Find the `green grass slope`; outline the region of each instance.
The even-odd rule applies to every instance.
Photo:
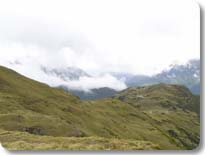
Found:
[[[114,98],[129,103],[134,106],[138,108],[144,109],[155,109],[160,107],[170,109],[175,109],[180,108],[184,110],[184,111],[187,110],[195,112],[199,115],[200,107],[199,96],[193,95],[190,91],[189,89],[184,86],[176,85],[171,85],[160,83],[162,84],[151,85],[153,86],[137,87],[131,87],[119,93],[112,98]]]
[[[18,149],[25,150],[154,150],[159,149],[159,146],[147,141],[127,140],[121,139],[121,140],[114,138],[92,137],[62,137],[42,136],[34,135],[27,133],[12,131],[13,132],[9,131],[0,130],[0,140],[3,141],[3,146],[9,149],[16,150],[20,150]],[[21,140],[17,140],[19,139],[19,136]]]
[[[25,149],[78,149],[156,149],[167,149],[171,150],[182,149],[193,149],[198,146],[200,138],[199,131],[200,127],[198,113],[199,103],[199,99],[191,94],[188,89],[182,86],[158,84],[158,85],[135,88],[129,88],[123,91],[112,98],[101,99],[93,101],[82,101],[77,97],[60,89],[53,88],[25,77],[7,68],[0,67],[0,127],[4,132],[0,136],[0,140],[4,146],[10,149],[20,150]],[[96,146],[91,146],[89,141],[94,139]],[[72,138],[75,139],[75,146],[71,146]],[[46,144],[38,147],[41,143]],[[111,144],[108,147],[105,143]]]

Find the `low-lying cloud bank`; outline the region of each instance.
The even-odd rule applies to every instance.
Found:
[[[84,76],[74,80],[64,80],[58,76],[46,74],[42,69],[41,64],[38,64],[38,61],[33,60],[33,59],[28,57],[24,59],[11,61],[0,61],[0,64],[12,69],[13,69],[19,73],[37,81],[45,83],[52,87],[65,86],[70,89],[77,90],[81,90],[89,92],[92,89],[97,88],[108,87],[117,90],[121,90],[126,88],[126,84],[122,81],[117,79],[113,76],[109,74],[105,74],[98,76],[92,76],[88,77]]]
[[[69,80],[65,81],[58,77],[54,76],[46,75],[44,72],[40,71],[42,74],[38,76],[35,77],[35,79],[41,82],[46,83],[51,86],[54,87],[62,86],[62,85],[67,87],[67,88],[75,90],[81,90],[89,92],[92,89],[97,88],[108,87],[117,90],[122,90],[126,88],[127,87],[125,83],[124,82],[117,79],[111,75],[110,74],[106,74],[101,76],[89,77],[81,77],[77,80]]]
[[[105,74],[105,75],[98,77],[80,77],[80,79],[79,80],[75,80],[66,82],[66,86],[67,86],[72,89],[82,90],[89,91],[91,89],[97,88],[108,87],[117,90],[121,90],[126,88],[126,86],[123,81],[118,80],[114,77],[108,74]]]

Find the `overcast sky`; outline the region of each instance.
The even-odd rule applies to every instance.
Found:
[[[157,73],[166,68],[173,63],[184,63],[190,59],[199,58],[200,54],[199,37],[199,7],[194,0],[64,0],[42,0],[31,0],[33,1],[24,0],[12,1],[0,1],[0,65],[5,65],[31,77],[38,76],[37,71],[40,65],[54,67],[60,67],[73,66],[78,67],[93,75],[111,72],[126,72],[134,74],[144,74],[151,75]]]

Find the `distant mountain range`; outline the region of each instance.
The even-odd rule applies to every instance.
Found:
[[[121,79],[123,79],[128,87],[136,86],[140,86],[156,84],[160,83],[175,84],[183,85],[187,87],[195,94],[200,94],[200,60],[190,60],[189,62],[183,65],[170,65],[169,69],[163,70],[162,72],[152,76],[139,75],[121,74],[113,74],[116,78]]]
[[[113,76],[119,80],[124,81],[124,83],[128,86],[126,87],[142,86],[151,85],[161,83],[174,84],[183,85],[187,87],[191,90],[192,93],[196,94],[200,94],[200,60],[191,60],[184,64],[179,65],[177,64],[173,64],[168,67],[170,68],[162,71],[162,72],[152,76],[142,75],[136,75],[125,73],[109,73]],[[78,80],[82,77],[93,77],[81,69],[74,67],[60,68],[50,68],[42,67],[42,71],[48,75],[57,77],[63,80],[68,82],[74,80]],[[64,89],[64,90],[68,91],[84,100],[91,100],[99,98],[111,97],[120,91],[115,90],[112,88],[105,87],[92,89],[90,91],[78,90],[70,88],[67,86],[63,85],[59,85],[59,87]]]

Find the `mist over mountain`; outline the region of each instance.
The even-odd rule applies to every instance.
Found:
[[[81,69],[76,67],[57,68],[41,67],[41,69],[43,73],[50,77],[60,78],[59,79],[63,82],[58,84],[60,85],[54,86],[60,88],[61,88],[79,97],[80,99],[85,100],[92,100],[101,98],[110,97],[114,95],[121,90],[126,88],[126,85],[122,82],[120,83],[123,83],[122,88],[118,88],[119,84],[120,85],[118,81],[122,80],[118,80],[114,77],[108,74],[103,75],[98,77],[90,75]]]
[[[61,67],[53,65],[53,67],[45,65],[36,64],[32,66],[32,72],[30,72],[31,66],[23,61],[17,60],[9,63],[15,70],[21,73],[26,76],[33,78],[38,81],[45,83],[53,87],[59,87],[65,90],[70,92],[84,100],[102,98],[109,97],[122,90],[128,87],[137,86],[142,86],[155,84],[162,83],[183,85],[187,87],[195,94],[200,94],[200,59],[193,59],[183,64],[171,64],[168,68],[163,70],[157,74],[151,76],[121,72],[112,72],[104,73],[97,75],[93,75],[82,69],[78,67],[70,66]]]
[[[71,67],[61,68],[57,68],[49,69],[51,68],[42,67],[42,71],[46,74],[51,76],[55,76],[60,78],[65,81],[74,80],[79,80],[80,77],[91,77],[91,76],[81,69],[80,69],[76,67]]]
[[[171,64],[168,69],[165,69],[161,72],[152,76],[142,75],[135,75],[128,73],[109,73],[118,80],[122,82],[127,86],[125,87],[142,86],[156,84],[160,83],[175,84],[183,85],[187,87],[195,94],[199,94],[200,92],[200,60],[193,59],[184,64]],[[56,87],[59,87],[67,91],[68,91],[84,100],[91,100],[101,98],[110,97],[114,95],[118,92],[119,92],[119,89],[116,89],[110,85],[104,86],[105,85],[97,86],[97,81],[94,76],[92,76],[87,73],[81,69],[76,67],[56,68],[51,69],[51,68],[42,67],[43,72],[48,75],[56,77],[60,79],[69,83],[78,82],[83,78],[91,79],[94,85],[96,83],[96,87],[94,86],[92,88],[88,89],[72,87],[71,85],[61,84]],[[88,82],[85,79],[84,83]]]
[[[152,76],[141,75],[121,74],[113,74],[116,78],[121,79],[123,79],[125,83],[128,87],[133,86],[139,86],[150,85],[159,83],[176,84],[183,85],[187,87],[195,94],[199,94],[200,92],[200,60],[196,59],[192,59],[194,60],[190,60],[185,64],[174,64],[170,65],[168,69],[166,69],[159,73]]]
[[[165,69],[161,72],[157,74],[151,76],[143,75],[135,75],[128,73],[109,73],[118,80],[122,82],[127,86],[125,87],[142,86],[156,84],[160,83],[175,84],[183,85],[187,87],[195,94],[199,94],[200,92],[200,60],[194,59],[193,59],[184,64],[171,64],[168,69]],[[109,86],[105,86],[101,85],[101,87],[97,86],[97,81],[95,81],[95,77],[92,76],[87,73],[81,69],[76,67],[56,68],[50,68],[42,67],[42,71],[49,76],[51,76],[59,78],[64,81],[70,83],[70,85],[67,85],[63,83],[56,87],[59,87],[67,91],[68,91],[84,100],[91,100],[101,98],[110,97],[116,94],[116,93],[120,91],[114,88],[116,87]],[[72,87],[71,85],[73,85],[71,83],[75,82],[79,82],[83,78],[88,78],[92,80],[93,84],[96,83],[96,88],[94,85],[93,88],[88,89]]]
[[[116,94],[119,90],[107,87],[102,87],[98,88],[98,87],[87,90],[83,89],[77,89],[62,83],[62,85],[56,86],[63,89],[79,97],[83,100],[92,100],[101,98],[110,97]],[[61,79],[61,80],[72,83],[72,81],[78,81],[84,77],[87,78],[91,78],[93,77],[81,69],[76,67],[57,68],[52,68],[54,69],[43,67],[42,66],[42,71],[46,74],[50,76],[54,76]]]
[[[200,93],[200,60],[190,60],[187,64],[183,65],[175,65],[168,70],[166,70],[159,74],[157,74],[155,78],[157,82],[157,79],[165,83],[176,84],[184,85],[188,87],[193,93],[198,94]]]

